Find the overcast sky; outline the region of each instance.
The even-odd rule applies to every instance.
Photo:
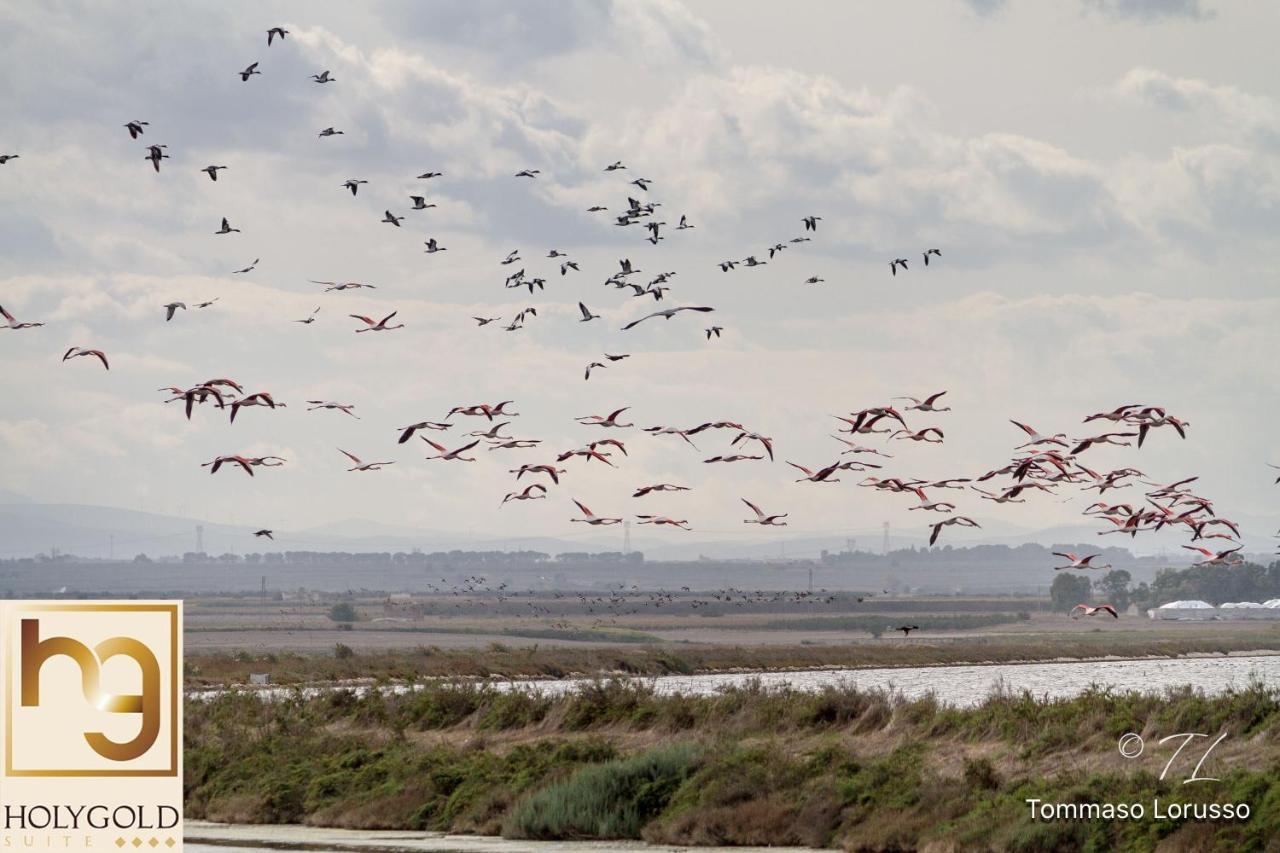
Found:
[[[945,389],[954,411],[909,419],[946,431],[944,446],[889,442],[888,473],[932,478],[971,476],[1006,462],[1018,438],[1011,416],[1048,433],[1088,434],[1082,416],[1125,403],[1160,404],[1192,423],[1187,442],[1161,429],[1143,449],[1090,450],[1097,467],[1137,466],[1163,482],[1195,474],[1225,515],[1266,519],[1278,505],[1270,468],[1277,403],[1276,329],[1280,329],[1280,89],[1272,44],[1280,16],[1275,3],[1154,0],[863,2],[652,2],[112,3],[109,7],[40,1],[0,5],[0,152],[22,155],[0,167],[0,305],[43,329],[0,332],[0,490],[37,501],[102,504],[291,530],[355,518],[460,533],[579,535],[570,496],[607,515],[670,514],[707,533],[748,535],[740,496],[790,515],[790,535],[926,526],[907,498],[856,488],[853,472],[837,485],[796,484],[785,459],[818,468],[838,458],[832,415]],[[426,444],[395,445],[396,427],[445,415],[450,406],[515,399],[511,435],[545,440],[541,450],[485,450],[476,464],[425,462]],[[702,464],[727,448],[731,432],[698,436],[699,454],[675,438],[580,427],[571,419],[623,407],[637,427],[733,419],[776,439],[777,463]],[[616,470],[579,461],[548,499],[498,506],[520,462],[536,463],[606,434],[629,442]],[[154,389],[218,376],[271,392],[289,408],[245,410],[235,423],[206,405],[189,422]],[[949,492],[962,511],[1032,528],[1074,522],[1086,502],[1071,492],[992,510],[975,496]],[[627,256],[643,273],[676,272],[663,305],[601,285]],[[665,240],[655,247],[611,220],[632,194],[661,204]],[[818,231],[762,267],[723,273],[715,266],[801,235],[801,216],[821,215]],[[210,475],[199,464],[226,452],[285,456],[284,468]],[[717,313],[618,328],[654,307],[713,304]],[[357,336],[347,315],[395,311],[405,330]],[[476,327],[471,315],[509,317],[528,305],[540,312],[518,332]],[[504,276],[519,267],[548,279],[544,293],[504,290]],[[104,348],[113,368],[58,360],[69,345]],[[336,447],[396,464],[378,473],[350,473]],[[308,279],[366,281],[378,289],[324,294]],[[304,408],[307,398],[354,403],[360,419]],[[694,491],[632,499],[634,488],[664,480]],[[606,351],[633,355],[583,381],[582,368]],[[159,175],[143,160],[146,142],[169,146]],[[164,321],[165,302],[216,302]],[[552,247],[578,260],[582,271],[561,277]],[[436,209],[409,211],[408,193],[425,193]],[[151,123],[135,142],[121,125],[136,118]],[[279,24],[291,33],[268,49],[264,30]],[[445,444],[485,423],[463,418]],[[262,73],[244,84],[235,73],[256,60]],[[579,299],[604,318],[577,323]],[[340,184],[350,177],[368,180],[355,199]],[[927,271],[918,262],[927,246],[943,252]],[[399,229],[379,221],[387,208],[407,218]],[[892,257],[912,259],[907,273],[889,276]],[[328,68],[337,82],[317,86],[308,77]],[[243,232],[214,236],[223,215]],[[525,259],[513,268],[498,263],[513,248]],[[638,176],[653,179],[648,194],[626,184]],[[200,168],[227,165],[215,184]],[[423,254],[429,236],[449,251]],[[292,324],[321,305],[314,325]],[[259,257],[254,273],[229,275]],[[682,213],[696,228],[672,230]]]

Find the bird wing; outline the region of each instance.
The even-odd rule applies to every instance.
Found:
[[[358,465],[363,464],[359,458],[353,454],[339,448],[337,449],[346,456],[356,464]]]
[[[757,506],[745,498],[741,498],[742,502],[748,506],[760,519],[764,518],[764,515],[758,506]]]
[[[638,325],[648,319],[659,316],[671,316],[665,311],[648,314],[623,326],[621,330],[628,330]]]

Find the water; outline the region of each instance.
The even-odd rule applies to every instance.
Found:
[[[711,694],[726,687],[739,686],[755,681],[766,687],[816,691],[828,686],[851,686],[866,690],[890,690],[910,699],[933,693],[941,702],[961,707],[978,704],[997,687],[1014,692],[1028,691],[1038,697],[1066,698],[1081,693],[1091,685],[1146,692],[1161,692],[1168,688],[1190,686],[1210,695],[1247,686],[1252,680],[1280,686],[1280,655],[1252,655],[1248,656],[1073,662],[1062,662],[861,669],[679,675],[630,679],[653,687],[658,693]],[[573,690],[586,682],[582,679],[491,682],[498,689],[524,689],[554,695]],[[266,700],[291,695],[286,687],[259,691]],[[196,700],[210,698],[222,691],[194,691],[187,696]],[[304,689],[304,695],[316,695],[334,688]],[[384,688],[396,693],[414,689],[411,685]]]

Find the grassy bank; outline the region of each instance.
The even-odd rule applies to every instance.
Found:
[[[996,663],[1108,657],[1172,657],[1191,654],[1222,654],[1260,650],[1280,650],[1280,633],[1260,633],[1248,636],[1154,637],[1143,634],[1113,633],[950,638],[937,642],[927,636],[904,641],[899,637],[841,645],[776,645],[747,647],[722,645],[635,645],[634,649],[602,646],[516,648],[499,644],[480,649],[443,649],[426,645],[412,650],[363,652],[349,656],[279,652],[200,653],[187,655],[186,685],[196,687],[248,682],[249,672],[268,672],[277,684],[321,683],[355,679],[408,681],[423,678],[480,677],[541,677],[592,676],[622,673],[641,675],[685,674],[732,670],[771,670],[830,667],[928,666],[937,664]]]
[[[335,694],[267,703],[239,694],[187,705],[186,794],[188,817],[243,822],[296,822],[344,827],[423,829],[499,834],[520,838],[637,838],[672,844],[793,844],[866,850],[909,850],[933,844],[1026,851],[1094,849],[1261,850],[1280,835],[1280,691],[1257,685],[1211,699],[1186,691],[1157,696],[1093,691],[1071,700],[1040,701],[1024,695],[993,695],[980,708],[958,709],[841,688],[812,694],[748,687],[704,697],[656,695],[642,686],[601,681],[556,699],[471,685],[437,685],[405,696]],[[1148,819],[1133,821],[1033,821],[1026,798],[1057,802],[1139,802],[1147,805]],[[1182,785],[1202,750],[1158,778],[1174,747],[1156,745],[1161,736],[1181,732],[1228,733],[1201,771],[1222,781]],[[1249,821],[1189,821],[1151,818],[1151,804],[1157,796],[1165,807],[1174,802],[1245,802],[1253,809]],[[1149,747],[1137,760],[1118,755],[1117,737],[1141,731]]]

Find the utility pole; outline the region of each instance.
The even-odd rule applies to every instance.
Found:
[[[629,519],[624,522],[624,539],[623,550],[624,554],[630,554],[632,549],[631,542],[631,523]]]
[[[890,541],[890,522],[886,521],[883,524],[883,531],[882,554],[886,555],[889,553]]]
[[[114,562],[114,534],[109,534],[109,559]]]
[[[811,565],[808,569],[808,591],[811,595],[813,591],[813,569]]]
[[[196,531],[196,553],[200,554],[204,554],[203,537],[203,525],[197,525],[195,529]]]

